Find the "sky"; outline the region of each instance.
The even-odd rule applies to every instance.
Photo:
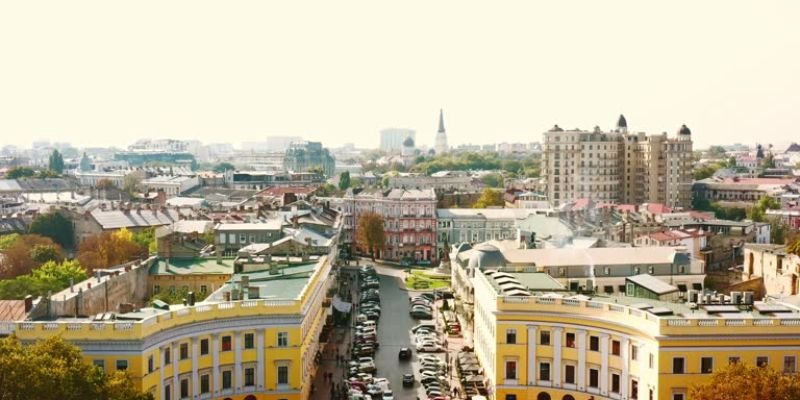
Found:
[[[415,128],[418,144],[433,146],[440,108],[444,109],[449,144],[541,141],[543,132],[558,123],[562,128],[611,129],[622,112],[631,130],[674,134],[684,122],[692,129],[695,147],[731,143],[782,143],[800,139],[800,1],[645,1],[372,1],[99,1],[5,1],[0,4],[0,143],[29,147],[34,140],[68,141],[77,146],[129,145],[139,138],[197,139],[207,143],[263,140],[270,135],[299,135],[334,147],[349,142],[361,147],[378,147],[380,129],[391,127]]]

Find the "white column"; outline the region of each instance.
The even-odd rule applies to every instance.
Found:
[[[586,330],[576,330],[576,337],[578,357],[577,376],[577,383],[579,391],[586,391]]]
[[[527,333],[528,350],[527,369],[527,373],[528,379],[527,385],[534,386],[536,381],[536,350],[537,328],[536,326],[528,326]]]
[[[159,350],[159,361],[160,377],[159,386],[161,390],[160,398],[162,399],[166,398],[166,393],[164,389],[164,382],[166,377],[165,374],[165,370],[164,355],[166,351],[169,351],[169,349],[165,347],[161,347]]]
[[[241,364],[242,360],[242,336],[241,332],[236,332],[234,335],[234,343],[233,343],[235,355],[234,366],[235,366],[234,379],[234,387],[236,388],[236,392],[239,392],[242,387],[244,383],[242,373],[242,368]]]
[[[562,357],[562,335],[563,329],[560,327],[554,327],[553,330],[552,342],[553,346],[553,377],[552,379],[554,387],[561,387],[561,381],[562,365],[561,361]]]
[[[212,375],[214,392],[218,393],[222,390],[221,383],[221,376],[219,368],[219,334],[211,334],[211,343],[212,365]]]
[[[199,345],[197,337],[192,337],[191,341],[192,363],[192,396],[197,396],[200,392],[200,385],[198,371],[198,366],[200,354],[199,353]]]
[[[173,366],[173,394],[175,399],[180,399],[180,382],[178,374],[179,370],[179,352],[178,354],[179,345],[174,342],[171,345],[172,356],[171,357],[171,362]]]
[[[608,392],[608,387],[609,373],[608,369],[609,363],[609,334],[601,334],[600,337],[601,362],[600,379],[600,391],[601,395],[606,396]]]
[[[259,390],[264,389],[265,375],[265,370],[264,347],[264,329],[260,329],[256,331],[257,367],[257,371],[256,384]]]
[[[627,398],[629,383],[629,360],[630,358],[629,353],[630,341],[627,337],[623,337],[621,341],[621,351],[620,355],[622,360],[622,369],[620,379],[620,394],[623,399]],[[638,353],[641,363],[641,357],[643,353],[641,346]]]

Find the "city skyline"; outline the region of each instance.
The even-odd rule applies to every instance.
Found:
[[[788,140],[800,119],[793,106],[800,103],[800,27],[790,21],[800,10],[800,3],[775,1],[770,3],[680,2],[661,7],[630,2],[606,3],[584,2],[547,5],[509,3],[501,7],[465,6],[455,2],[409,3],[395,9],[362,2],[347,6],[319,4],[310,13],[303,5],[244,3],[236,7],[215,8],[208,3],[178,2],[151,7],[82,2],[66,5],[52,2],[49,14],[25,2],[0,5],[0,44],[8,60],[0,77],[0,128],[5,144],[28,145],[34,140],[68,141],[81,146],[99,143],[124,147],[141,137],[169,137],[207,142],[260,140],[269,135],[296,135],[334,147],[350,141],[377,148],[381,128],[400,127],[418,131],[417,143],[433,147],[440,108],[446,110],[449,145],[494,142],[533,142],[552,126],[612,129],[617,115],[626,114],[634,131],[675,133],[683,123],[693,130],[698,149],[716,143]]]

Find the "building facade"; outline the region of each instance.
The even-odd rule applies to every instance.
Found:
[[[321,170],[325,176],[331,177],[334,173],[335,167],[335,159],[327,148],[323,148],[322,143],[318,142],[307,141],[305,142],[293,142],[286,151],[283,162],[284,169],[288,171],[299,172],[308,172],[315,169]]]
[[[547,197],[555,206],[581,198],[617,203],[638,204],[647,202],[662,203],[672,207],[688,207],[691,202],[691,189],[692,147],[691,132],[684,124],[675,137],[669,137],[665,134],[649,136],[643,133],[629,133],[624,116],[620,116],[616,129],[610,132],[604,132],[597,126],[593,131],[573,130],[564,130],[557,126],[544,133],[544,145],[542,167],[546,182]]]
[[[380,131],[380,150],[387,152],[399,152],[402,147],[402,143],[409,137],[415,141],[416,139],[416,133],[413,129],[397,128],[388,128]]]

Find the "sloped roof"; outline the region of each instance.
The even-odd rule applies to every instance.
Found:
[[[168,225],[180,220],[181,213],[173,209],[163,210],[132,210],[128,211],[116,210],[107,210],[105,211],[96,209],[91,212],[91,216],[104,229],[132,228]]]
[[[631,276],[626,278],[626,281],[630,281],[659,295],[672,293],[678,291],[678,288],[667,283],[649,274],[641,274],[639,275]]]
[[[26,319],[25,304],[25,300],[0,300],[0,321],[20,321]]]

